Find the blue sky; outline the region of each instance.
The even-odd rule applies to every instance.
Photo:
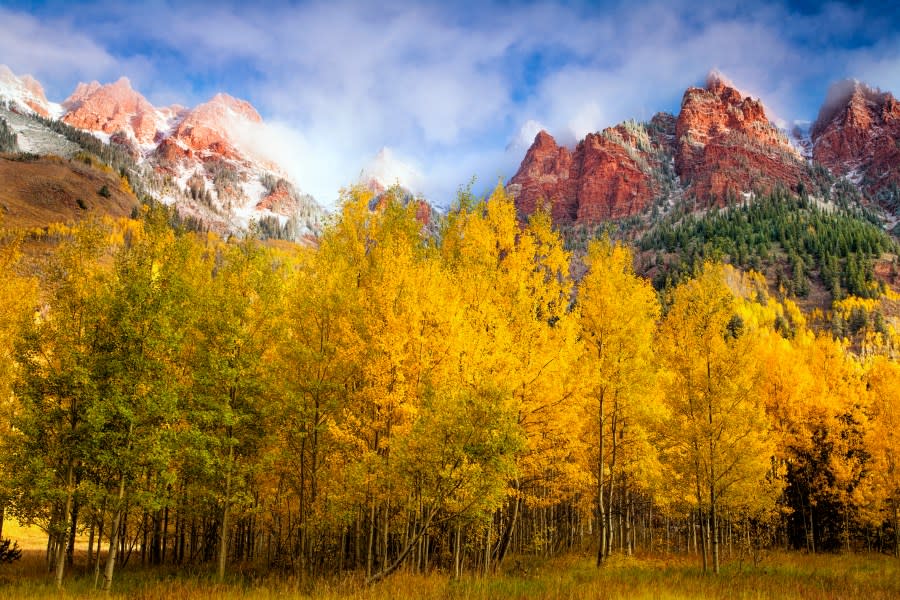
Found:
[[[200,103],[220,91],[251,101],[270,125],[268,145],[304,189],[331,206],[340,187],[355,182],[361,170],[383,146],[420,172],[420,191],[437,204],[447,205],[458,187],[476,176],[480,190],[512,175],[538,128],[546,128],[564,144],[627,118],[648,119],[657,111],[677,112],[685,87],[701,84],[712,68],[721,71],[745,92],[762,99],[773,120],[813,120],[831,82],[850,76],[894,93],[900,92],[900,12],[889,3],[748,2],[719,4],[677,0],[669,2],[315,2],[67,1],[27,2],[0,0],[0,60],[18,74],[31,73],[43,83],[51,100],[62,101],[79,81],[112,81],[123,75],[155,105]]]

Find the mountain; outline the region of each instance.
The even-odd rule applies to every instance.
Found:
[[[0,156],[0,217],[4,226],[22,230],[41,229],[54,222],[72,222],[92,214],[102,214],[117,217],[127,217],[140,207],[138,200],[125,185],[118,175],[93,163],[79,160],[68,161],[55,156],[36,157],[27,155],[20,157]]]
[[[552,216],[557,223],[591,224],[638,215],[653,206],[671,205],[678,197],[693,198],[698,207],[724,205],[727,199],[751,192],[764,193],[781,186],[791,190],[810,185],[805,159],[783,133],[771,123],[761,102],[743,94],[721,76],[713,72],[703,88],[692,87],[685,91],[678,117],[660,112],[647,125],[631,121],[586,136],[572,151],[558,145],[546,131],[540,132],[508,185],[520,211],[529,215],[542,202],[548,202]]]
[[[900,213],[900,105],[891,93],[877,90],[857,81],[841,81],[831,87],[810,131],[813,158],[837,175],[849,178],[883,206],[895,214]]]
[[[18,77],[5,65],[0,65],[0,100],[5,100],[10,109],[20,112],[33,112],[44,117],[58,117],[62,111],[62,106],[49,102],[46,97],[43,88],[39,82],[29,75]]]
[[[17,77],[8,68],[0,66],[0,100],[7,108],[4,119],[17,135],[19,148],[24,151],[72,156],[85,146],[59,142],[61,127],[38,117],[51,118],[78,130],[89,132],[100,140],[126,153],[138,168],[129,169],[129,176],[143,178],[142,190],[162,202],[173,206],[182,219],[193,226],[226,234],[240,233],[256,222],[263,235],[299,239],[314,237],[319,233],[325,213],[311,196],[302,193],[279,166],[257,150],[265,145],[266,127],[256,109],[248,102],[221,93],[193,108],[179,106],[155,107],[123,77],[113,83],[80,83],[69,97],[60,104],[48,102],[40,85],[30,76]]]
[[[128,79],[123,77],[113,84],[101,85],[95,81],[88,84],[80,83],[74,92],[61,104],[65,111],[62,117],[63,122],[80,129],[105,134],[124,133],[141,144],[153,144],[160,130],[165,128],[166,121],[162,111],[157,110],[140,94],[133,90]]]
[[[539,132],[516,174],[509,182],[508,188],[515,198],[520,213],[530,214],[543,202],[547,202],[554,222],[566,224],[578,222],[591,224],[639,213],[665,189],[664,171],[671,151],[671,138],[674,132],[674,121],[670,115],[659,114],[655,117],[648,127],[632,122],[587,135],[572,152],[559,144],[545,131]]]
[[[780,185],[795,190],[800,182],[809,183],[803,158],[782,132],[771,123],[761,102],[743,94],[716,73],[711,73],[704,88],[689,88],[684,94],[676,126],[675,170],[682,182],[687,186],[690,194],[702,202],[722,203],[728,195],[736,196],[750,191],[766,193]]]
[[[390,148],[384,146],[362,170],[359,183],[377,195],[382,193],[393,186],[397,185],[413,194],[419,194],[422,183],[422,176],[414,167],[398,158]]]
[[[428,201],[424,199],[419,191],[422,183],[422,176],[413,166],[396,157],[391,148],[383,147],[361,172],[358,184],[371,192],[373,196],[369,204],[370,210],[383,210],[390,200],[398,201],[403,207],[414,203],[417,219],[429,233],[436,235],[440,214]]]

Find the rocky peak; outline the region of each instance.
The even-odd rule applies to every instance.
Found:
[[[79,84],[75,91],[62,105],[67,111],[62,120],[73,127],[112,135],[120,130],[132,135],[141,144],[153,143],[160,129],[164,124],[154,107],[139,93],[132,89],[130,82],[127,78],[123,77],[114,83],[103,85],[93,82],[89,84]]]
[[[588,134],[573,151],[558,145],[553,137],[544,130],[538,133],[515,176],[509,181],[508,188],[515,199],[518,210],[525,216],[540,208],[548,209],[554,222],[591,224],[629,216],[643,210],[659,192],[655,175],[665,154],[669,136],[656,129],[664,129],[665,117],[651,123],[650,131],[643,125],[630,122],[596,133]]]
[[[710,75],[706,88],[688,88],[683,96],[680,113],[676,125],[676,136],[679,141],[684,141],[697,145],[704,145],[714,138],[720,137],[733,131],[740,133],[767,144],[781,145],[789,150],[790,144],[769,121],[761,102],[748,96],[743,97],[740,92],[723,81],[718,74]]]
[[[727,197],[753,191],[765,192],[779,185],[792,188],[807,180],[803,159],[785,136],[770,122],[762,102],[743,94],[720,73],[712,72],[707,79],[705,87],[689,87],[684,94],[679,115],[658,114],[646,125],[630,121],[586,136],[573,150],[560,146],[545,130],[538,134],[508,186],[521,213],[527,215],[546,203],[556,223],[576,223],[591,224],[641,213],[656,199],[677,189],[679,184],[702,205],[725,202]],[[674,176],[668,166],[673,158],[675,166]]]
[[[232,127],[236,122],[243,121],[255,123],[262,123],[262,118],[253,106],[248,101],[237,99],[225,93],[218,93],[208,101],[197,106],[187,112],[182,123],[186,123],[191,127],[198,126],[226,130]]]
[[[79,82],[71,95],[65,100],[62,103],[63,108],[67,111],[73,110],[79,107],[84,100],[100,89],[101,85],[98,81],[95,80],[89,83]]]
[[[763,105],[759,100],[743,95],[717,72],[708,76],[706,88],[688,88],[683,97],[681,108],[675,127],[676,146],[675,161],[676,171],[690,192],[702,202],[723,202],[726,196],[751,191],[767,191],[780,184],[791,188],[804,179],[802,158],[784,135],[769,121]]]
[[[835,83],[831,86],[811,132],[814,159],[827,167],[836,175],[849,177],[861,185],[866,192],[889,205],[894,205],[900,201],[895,190],[900,184],[900,105],[891,93],[881,91],[854,80],[848,80]]]
[[[508,187],[514,198],[519,212],[524,215],[529,215],[539,208],[549,208],[555,220],[569,222],[573,221],[573,210],[577,213],[577,200],[571,178],[572,172],[572,154],[567,148],[558,146],[555,140],[548,132],[541,130],[536,136],[525,156],[518,171],[509,182]]]
[[[865,84],[856,80],[842,80],[831,85],[810,132],[812,138],[819,138],[831,124],[842,125],[848,120],[854,125],[865,128],[871,125],[873,117],[879,112],[881,108],[890,103],[893,99],[890,93],[883,93],[879,90],[871,88]]]
[[[38,81],[28,74],[17,77],[10,68],[5,65],[0,65],[0,100],[5,100],[13,106],[25,111],[32,111],[44,117],[48,117],[57,112],[58,106],[50,103],[47,99],[43,88]]]
[[[207,102],[199,105],[191,110],[184,110],[179,107],[171,107],[168,112],[176,121],[169,136],[161,142],[160,152],[177,155],[205,157],[212,156],[234,160],[248,160],[249,157],[238,149],[239,143],[237,139],[247,128],[262,124],[262,118],[249,102],[220,93]]]

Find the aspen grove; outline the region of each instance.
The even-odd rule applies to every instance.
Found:
[[[47,566],[59,586],[74,560],[74,537],[87,537],[87,567],[98,587],[111,588],[117,570],[133,565],[201,565],[221,579],[238,566],[306,578],[352,572],[372,583],[399,571],[491,574],[512,556],[591,552],[601,566],[614,553],[650,552],[692,554],[705,571],[772,547],[819,551],[865,548],[900,554],[900,369],[897,331],[870,332],[862,349],[815,329],[792,301],[772,296],[762,276],[710,261],[661,293],[634,272],[631,249],[603,238],[590,243],[583,260],[587,273],[575,279],[570,255],[547,215],[538,212],[523,224],[501,186],[483,201],[464,191],[448,214],[426,227],[417,217],[417,206],[390,192],[373,211],[371,193],[359,188],[344,191],[340,211],[314,248],[231,240],[173,229],[163,208],[146,209],[140,220],[90,220],[44,233],[57,247],[26,270],[15,235],[7,231],[0,253],[0,514],[47,531]]]

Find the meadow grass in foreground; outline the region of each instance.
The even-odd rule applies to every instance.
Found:
[[[207,574],[172,573],[159,570],[124,570],[115,585],[111,598],[160,599],[180,600],[246,598],[252,600],[290,598],[399,600],[460,598],[476,600],[541,598],[554,599],[664,599],[711,598],[745,599],[774,598],[879,600],[900,598],[900,562],[888,556],[865,554],[811,556],[797,553],[771,554],[759,567],[734,563],[723,566],[720,576],[703,576],[693,557],[615,557],[601,569],[597,569],[589,556],[572,556],[544,561],[531,559],[509,560],[509,572],[485,578],[468,576],[454,582],[445,574],[415,575],[402,572],[377,585],[366,587],[357,576],[334,580],[322,580],[301,585],[297,581],[270,578],[258,579],[233,575],[226,584],[214,584]],[[0,567],[0,597],[27,600],[49,598],[97,597],[91,575],[75,575],[66,579],[64,592],[58,593],[43,572],[40,554],[31,553],[18,564]]]

